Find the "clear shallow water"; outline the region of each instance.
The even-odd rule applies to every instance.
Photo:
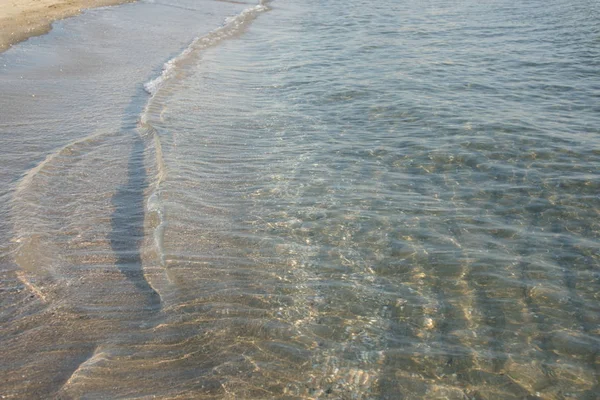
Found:
[[[277,1],[264,6],[221,4],[214,12],[216,23],[206,20],[196,41],[160,73],[157,68],[191,41],[189,24],[164,45],[169,56],[150,57],[144,71],[136,54],[121,74],[107,67],[108,84],[90,83],[102,96],[82,96],[59,85],[61,97],[78,106],[87,99],[96,119],[67,114],[50,101],[32,113],[46,129],[36,127],[25,111],[2,113],[1,136],[14,156],[2,165],[7,184],[2,204],[7,216],[2,299],[2,351],[9,356],[3,368],[9,378],[1,390],[11,396],[136,397],[154,394],[163,398],[357,398],[596,399],[599,392],[599,222],[599,10],[595,3],[497,1],[491,4],[430,2],[418,5],[385,1],[367,6],[356,1]],[[22,94],[16,65],[6,68],[1,85]],[[18,48],[1,57],[28,60]],[[139,4],[135,11],[148,13],[159,4]],[[31,88],[53,87],[45,76]],[[244,7],[253,7],[208,33]],[[107,14],[118,20],[127,14],[119,9]],[[78,134],[97,123],[100,130]],[[64,79],[76,86],[77,73]],[[93,67],[77,68],[88,77]],[[126,45],[118,60],[131,53]],[[140,93],[143,82],[152,95]]]

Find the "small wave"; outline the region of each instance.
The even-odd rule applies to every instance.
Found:
[[[21,220],[16,219],[13,224],[14,236],[11,240],[12,245],[9,251],[13,256],[16,263],[21,269],[17,274],[18,279],[34,294],[40,298],[43,302],[47,302],[47,297],[39,287],[45,282],[53,281],[51,264],[57,263],[58,255],[51,245],[41,234],[37,233],[35,227],[29,219]],[[93,144],[112,133],[105,131],[100,131],[83,138],[70,142],[49,155],[37,165],[26,172],[16,186],[12,201],[17,214],[23,213],[32,197],[36,197],[35,181],[41,175],[50,175],[57,172],[52,172],[52,167],[63,157],[67,158],[72,157],[85,147]]]
[[[258,15],[269,10],[268,4],[270,0],[260,0],[259,4],[245,9],[239,14],[226,18],[222,26],[201,37],[197,37],[182,53],[165,63],[160,75],[144,84],[145,91],[151,96],[146,105],[140,117],[140,135],[153,138],[156,161],[157,173],[154,184],[154,189],[147,201],[147,210],[154,218],[154,240],[161,267],[165,267],[165,254],[163,242],[164,231],[166,226],[165,217],[165,211],[161,201],[160,187],[167,175],[159,133],[151,122],[162,122],[162,110],[155,115],[154,110],[161,110],[165,109],[158,96],[164,88],[168,87],[170,81],[183,78],[185,74],[184,65],[189,63],[204,50],[217,45],[223,41],[240,35]]]
[[[47,189],[53,186],[46,183],[50,180],[60,178],[68,168],[83,158],[96,147],[101,145],[108,139],[113,138],[119,134],[113,131],[101,130],[87,136],[70,142],[48,155],[38,164],[26,172],[16,186],[11,200],[12,213],[13,235],[9,252],[20,269],[15,275],[29,291],[47,304],[50,294],[45,292],[45,287],[53,284],[59,277],[60,273],[57,269],[65,263],[60,250],[55,241],[56,230],[62,226],[51,225],[53,218],[47,214],[55,211],[66,203],[64,199],[54,204],[47,200]]]
[[[78,146],[90,144],[111,132],[100,131],[93,134],[71,142],[62,147],[53,153],[49,154],[45,159],[36,166],[28,171],[19,182],[15,190],[15,198],[19,198],[19,195],[27,189],[32,183],[36,176],[42,172],[49,165],[58,158],[73,152]]]
[[[196,38],[182,53],[165,63],[163,67],[162,72],[159,76],[144,84],[144,88],[148,94],[154,96],[164,84],[167,81],[177,76],[178,68],[189,56],[207,48],[212,47],[227,39],[235,36],[242,32],[259,14],[268,10],[267,1],[262,0],[259,4],[246,9],[239,14],[227,18],[222,26],[212,31],[206,35]]]

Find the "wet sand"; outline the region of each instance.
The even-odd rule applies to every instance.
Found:
[[[52,22],[79,14],[83,10],[89,8],[119,4],[134,1],[132,0],[0,0],[0,52],[4,51],[14,44],[22,41],[30,37],[45,34],[51,29]]]

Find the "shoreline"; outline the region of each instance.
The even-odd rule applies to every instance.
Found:
[[[42,35],[49,32],[52,28],[52,23],[55,21],[78,15],[84,10],[97,7],[109,6],[132,2],[136,0],[0,0],[0,53],[8,49],[13,45],[23,41],[31,37]]]

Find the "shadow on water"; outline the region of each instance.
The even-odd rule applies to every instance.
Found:
[[[141,85],[123,112],[123,118],[115,128],[120,137],[114,142],[112,133],[103,144],[111,143],[115,146],[130,146],[109,149],[118,154],[125,154],[127,159],[119,163],[124,170],[119,172],[120,186],[102,188],[102,192],[113,192],[110,214],[94,215],[92,220],[102,224],[96,229],[89,229],[100,234],[102,240],[91,240],[88,247],[81,248],[72,262],[69,256],[70,248],[56,245],[57,250],[65,250],[63,270],[68,272],[58,284],[71,279],[66,286],[70,289],[56,288],[58,296],[48,296],[50,303],[33,301],[33,294],[22,290],[23,294],[12,307],[31,304],[20,313],[14,312],[15,318],[27,318],[28,324],[9,322],[5,330],[12,333],[0,340],[0,349],[3,359],[1,391],[9,397],[28,398],[80,398],[67,394],[84,386],[87,377],[103,371],[93,368],[94,362],[90,363],[100,347],[100,354],[108,354],[112,346],[121,346],[121,340],[131,343],[136,341],[137,327],[149,326],[161,309],[160,297],[144,277],[142,247],[144,242],[145,192],[149,185],[145,161],[146,143],[136,130],[137,118],[148,98]],[[98,263],[93,251],[99,247],[104,255],[105,233],[114,256],[114,268],[120,272],[122,281],[101,279],[114,277],[110,267],[98,272],[88,273]],[[49,176],[49,182],[64,187],[70,176],[57,169],[59,173]],[[59,168],[71,168],[71,160],[66,152],[65,163]],[[102,164],[82,163],[85,168],[101,168]],[[105,315],[104,310],[112,310],[115,305],[119,308],[116,314]],[[35,199],[53,195],[56,191],[42,192]],[[86,151],[97,143],[91,141],[82,147]],[[38,190],[43,190],[55,186],[39,184]],[[51,284],[43,288],[49,292],[56,289]],[[47,219],[62,217],[62,215],[50,214]],[[80,215],[74,215],[72,221],[79,222]],[[84,138],[93,132],[80,132]],[[83,152],[76,157],[84,157],[87,153]],[[78,282],[91,284],[82,287]],[[119,299],[124,299],[124,304],[119,304]],[[106,179],[110,185],[114,179]],[[104,225],[108,217],[111,223]],[[20,300],[26,295],[28,301]],[[101,214],[105,208],[96,211]],[[11,308],[3,307],[3,312]],[[89,180],[88,185],[96,184]]]
[[[148,185],[147,174],[144,161],[145,151],[145,144],[142,138],[138,136],[136,132],[132,132],[134,137],[127,168],[127,181],[119,187],[112,199],[114,211],[111,217],[112,230],[109,237],[112,249],[116,257],[116,266],[120,271],[139,291],[145,298],[145,309],[156,311],[161,307],[160,295],[151,287],[144,275],[141,253],[141,248],[144,237],[145,199],[144,192]],[[139,113],[139,101],[134,101],[129,105],[133,112]],[[142,101],[147,100],[145,93],[135,97]],[[132,127],[124,129],[132,131]]]

